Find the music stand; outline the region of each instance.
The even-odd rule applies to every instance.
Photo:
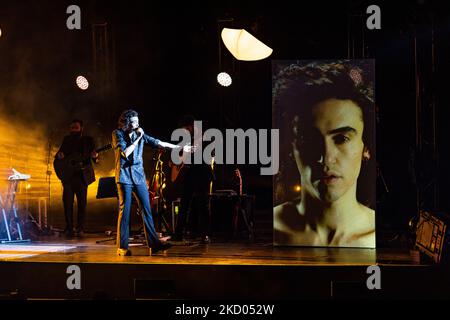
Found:
[[[117,187],[115,180],[115,177],[103,177],[99,179],[98,189],[97,190],[96,199],[114,198],[118,198]]]
[[[103,177],[99,179],[98,189],[97,190],[96,199],[118,198],[117,186],[115,181],[115,177]],[[109,241],[114,241],[117,239],[115,237],[96,241],[97,244]]]

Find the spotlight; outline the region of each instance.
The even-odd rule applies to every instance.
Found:
[[[225,87],[227,87],[231,85],[232,84],[232,80],[231,76],[227,73],[226,72],[222,72],[217,75],[217,80],[219,84]]]
[[[89,85],[89,83],[87,79],[83,76],[78,76],[76,79],[76,83],[78,87],[82,90],[84,90],[88,89]]]
[[[300,192],[301,190],[301,186],[300,185],[296,185],[295,184],[294,189],[296,192]]]
[[[0,38],[2,35],[2,31],[0,27]]]
[[[221,35],[223,42],[232,55],[238,60],[248,61],[252,61],[261,60],[266,58],[272,54],[273,50],[255,37],[249,33],[244,29],[235,29],[223,28]]]

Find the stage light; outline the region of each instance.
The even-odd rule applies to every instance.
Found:
[[[0,38],[2,35],[2,31],[0,27]]]
[[[217,75],[217,80],[219,84],[225,87],[227,87],[231,85],[232,84],[232,80],[231,76],[227,73],[226,72],[222,72]]]
[[[449,227],[450,217],[447,213],[433,213],[421,211],[416,228],[416,240],[415,245],[420,251],[430,257],[436,263],[449,263],[450,255],[450,231]]]
[[[300,185],[296,185],[294,188],[294,189],[296,192],[300,192],[301,190],[301,186]]]
[[[222,39],[225,45],[230,52],[236,59],[246,61],[252,61],[261,60],[266,58],[272,54],[273,50],[255,37],[249,33],[244,29],[235,29],[223,28],[221,35]]]
[[[27,184],[26,187],[27,191],[28,190],[31,188],[31,184]]]
[[[89,85],[89,83],[87,79],[83,76],[78,76],[76,79],[76,83],[78,87],[82,90],[84,90],[88,89]]]

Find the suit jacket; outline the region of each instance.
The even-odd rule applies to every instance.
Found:
[[[133,132],[133,136],[131,139],[127,133],[121,129],[115,129],[112,134],[112,144],[115,154],[115,179],[116,183],[129,184],[141,184],[146,183],[146,178],[143,166],[143,150],[145,144],[149,145],[154,148],[157,148],[160,141],[146,134],[139,141],[133,152],[127,157],[125,157],[125,149],[135,141],[136,137],[136,133]]]
[[[66,157],[74,153],[80,153],[84,157],[90,157],[91,153],[95,150],[95,143],[93,138],[89,136],[76,137],[69,135],[65,136],[61,145],[57,153],[63,152]],[[87,186],[95,181],[95,175],[93,167],[90,160],[84,167],[81,173],[83,179]],[[70,179],[67,181],[62,181],[62,183],[70,183]]]

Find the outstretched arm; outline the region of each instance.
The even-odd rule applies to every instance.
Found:
[[[195,147],[187,146],[189,145],[183,146],[177,145],[167,142],[159,141],[161,140],[152,137],[144,133],[143,138],[145,143],[155,148],[166,149],[183,149],[184,152],[188,152],[189,153],[195,151]]]
[[[183,149],[183,152],[189,153],[194,152],[196,148],[194,146],[186,145],[184,146],[176,145],[166,142],[159,141],[158,145],[160,148],[171,149]]]

